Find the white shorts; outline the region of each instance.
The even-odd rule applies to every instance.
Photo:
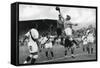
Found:
[[[47,43],[45,44],[45,48],[52,48],[52,42]]]
[[[65,34],[68,36],[72,36],[72,29],[70,28],[66,28],[65,30]]]
[[[86,45],[88,42],[87,41],[83,41],[83,45]]]

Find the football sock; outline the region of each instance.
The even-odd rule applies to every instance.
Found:
[[[32,58],[31,63],[34,64],[36,60],[37,59]]]
[[[27,62],[31,60],[31,57],[29,55],[26,59]]]
[[[54,57],[54,55],[52,51],[51,52],[52,57]]]

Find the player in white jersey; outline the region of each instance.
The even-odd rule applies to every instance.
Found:
[[[32,65],[34,62],[35,64],[35,62],[38,57],[38,50],[39,52],[37,41],[39,37],[39,33],[36,29],[32,28],[30,31],[25,34],[25,37],[23,41],[24,43],[25,39],[28,39],[28,44],[27,44],[30,54],[26,59],[24,62],[25,65],[27,63],[31,60]]]
[[[93,53],[93,44],[95,39],[92,32],[89,32],[87,37],[88,45],[88,53],[91,54]]]
[[[68,15],[66,15],[66,19],[64,21],[64,31],[66,35],[67,36],[71,37],[69,38],[72,39],[73,31],[72,25],[73,26],[77,26],[77,24],[75,24],[71,23],[70,19],[72,18]]]
[[[45,48],[45,52],[46,56],[48,59],[51,58],[49,55],[50,54],[52,55],[50,56],[54,57],[53,50],[52,52],[53,45],[52,41],[54,40],[49,36],[44,36],[46,37],[42,37],[41,40],[41,45]]]
[[[87,43],[88,45],[87,37],[86,36],[82,36],[83,48],[83,52],[87,51]]]
[[[54,58],[53,49],[53,44],[51,39],[47,40],[47,43],[45,45],[46,50],[45,54],[46,52],[46,56],[48,59],[52,59],[53,56]],[[50,53],[51,57],[49,55]]]
[[[94,39],[93,32],[91,30],[87,30],[85,36],[82,37],[83,44],[84,50],[86,47],[86,49],[88,53],[88,54],[93,53],[93,44],[95,37]]]
[[[68,28],[64,28],[66,29],[64,30],[66,35],[70,37],[71,39],[72,33],[72,29],[70,27],[66,27]]]
[[[74,50],[76,48],[76,46],[79,47],[76,41],[74,40],[74,37],[73,37],[73,29],[72,29],[72,26],[77,26],[77,24],[73,24],[70,22],[71,17],[69,15],[66,15],[66,19],[64,20],[64,32],[66,37],[65,39],[65,46],[67,46],[65,47],[65,55],[68,55],[66,54],[68,49],[67,49],[68,47],[71,48],[71,54],[72,54],[72,57],[75,57],[73,55],[74,54]],[[75,45],[77,45],[75,46]],[[67,48],[66,47],[67,47]]]
[[[65,35],[69,37],[69,40],[73,41],[76,45],[77,43],[74,39],[73,35],[73,31],[72,26],[77,26],[77,24],[72,24],[70,21],[71,17],[68,15],[66,15],[66,18],[64,22],[64,31]]]
[[[39,41],[41,45],[40,46],[42,51],[45,47],[44,45],[45,43],[48,39],[47,37],[41,36],[41,39],[40,37]]]

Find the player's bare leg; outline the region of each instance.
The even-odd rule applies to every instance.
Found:
[[[86,43],[84,46],[83,44],[83,52],[87,52],[87,48],[86,45],[87,47]]]
[[[36,60],[37,59],[33,58],[32,57],[31,64],[34,64]]]
[[[93,54],[93,46],[91,49],[91,54]]]
[[[24,64],[27,64],[31,59],[32,58],[28,56],[24,62]]]
[[[87,51],[89,55],[90,53],[89,43],[87,46]]]
[[[50,50],[51,56],[51,60],[54,56],[54,54],[52,48]]]
[[[68,48],[66,46],[65,48],[65,55],[66,57],[67,53]]]
[[[89,44],[90,48],[90,53],[93,54],[93,43],[91,43]]]
[[[83,52],[85,52],[85,45],[83,45]]]
[[[53,51],[51,51],[51,56],[54,57]]]
[[[38,58],[38,53],[36,52],[34,53],[32,53],[31,65],[32,64],[34,64],[35,63],[37,58]]]
[[[49,55],[47,50],[45,53],[47,58],[49,58],[49,56],[47,55]]]
[[[31,54],[25,59],[24,64],[26,64],[31,60],[32,56]]]
[[[73,46],[71,49],[71,57],[74,58],[75,58],[74,54],[75,48]]]

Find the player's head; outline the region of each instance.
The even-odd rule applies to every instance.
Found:
[[[34,39],[38,39],[39,37],[39,33],[36,29],[32,28],[30,31],[31,34]]]
[[[57,11],[61,9],[57,6],[56,7],[55,9],[57,10]]]
[[[66,15],[66,20],[70,20],[71,19],[70,15]]]

